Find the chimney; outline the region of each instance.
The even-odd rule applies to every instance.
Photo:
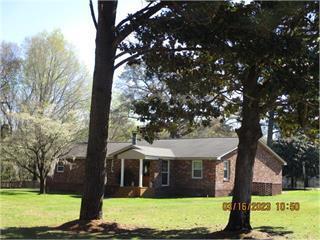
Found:
[[[132,133],[132,145],[136,145],[137,141],[137,133],[138,132],[134,131]]]

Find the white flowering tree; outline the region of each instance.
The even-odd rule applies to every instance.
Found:
[[[58,120],[54,120],[40,115],[35,116],[25,113],[13,115],[19,123],[17,129],[9,136],[1,140],[0,149],[0,161],[14,161],[19,166],[25,169],[37,177],[40,181],[40,194],[44,194],[46,187],[46,179],[48,175],[53,169],[56,163],[61,156],[67,153],[70,148],[70,146],[75,140],[79,131],[76,125],[71,123],[64,123]]]

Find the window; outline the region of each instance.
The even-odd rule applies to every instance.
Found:
[[[64,167],[63,162],[58,162],[57,167],[56,168],[57,172],[61,173],[64,172]]]
[[[162,166],[161,170],[162,180],[162,186],[169,186],[169,174],[170,170],[169,167],[170,169],[169,161],[167,160],[162,160]]]
[[[203,173],[203,167],[202,160],[196,160],[192,161],[192,178],[197,179],[202,179]]]
[[[224,181],[229,181],[230,179],[230,161],[226,160],[223,162],[224,166]]]
[[[144,160],[143,163],[143,176],[150,176],[150,161],[146,160]]]

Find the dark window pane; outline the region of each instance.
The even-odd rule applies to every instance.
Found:
[[[168,173],[162,173],[162,185],[168,185]]]
[[[202,171],[200,170],[194,170],[193,174],[194,172],[194,177],[199,178],[203,177],[202,176]]]
[[[229,161],[224,161],[224,178],[225,180],[229,179],[229,173],[230,169],[229,165]]]
[[[64,167],[63,163],[58,163],[57,168],[57,172],[64,172]]]
[[[168,161],[163,160],[162,163],[162,172],[168,172]]]

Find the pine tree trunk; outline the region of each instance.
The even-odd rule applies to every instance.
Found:
[[[242,120],[241,127],[237,131],[238,139],[239,137],[238,152],[236,162],[235,182],[233,191],[232,206],[236,206],[235,210],[231,210],[228,224],[225,229],[227,231],[247,231],[252,229],[250,223],[250,210],[243,210],[237,206],[244,203],[248,206],[251,202],[252,181],[253,175],[253,168],[258,142],[262,135],[260,124],[259,107],[259,95],[256,82],[256,71],[254,67],[252,67],[244,84],[243,102],[242,109]]]
[[[308,178],[307,175],[304,179],[304,188],[310,187],[308,186],[309,180],[308,182]]]
[[[40,177],[40,189],[39,194],[45,194],[46,192],[46,178],[45,178],[41,176]]]
[[[294,177],[291,177],[291,189],[294,189]]]
[[[94,70],[93,85],[91,104],[88,145],[85,172],[85,177],[80,214],[80,220],[86,220],[101,219],[103,216],[102,208],[104,195],[105,175],[105,162],[107,149],[108,125],[111,99],[111,95],[114,70],[114,58],[116,50],[114,42],[115,36],[114,31],[117,3],[116,1],[98,1],[98,24],[96,38],[95,66]]]
[[[267,141],[267,145],[270,147],[272,146],[273,136],[274,120],[274,111],[269,111],[268,129]]]

